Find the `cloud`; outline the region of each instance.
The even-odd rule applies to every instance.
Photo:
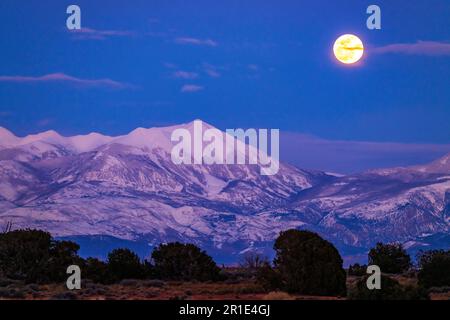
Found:
[[[202,46],[206,46],[215,47],[218,45],[217,42],[214,41],[210,39],[202,39],[187,37],[180,37],[175,39],[175,43],[180,44],[186,44]]]
[[[183,85],[181,89],[181,92],[185,93],[196,92],[200,91],[204,89],[204,87],[202,86],[191,84],[185,84],[187,85]]]
[[[106,87],[114,89],[123,89],[132,87],[131,85],[124,83],[115,81],[107,78],[101,79],[83,79],[64,74],[65,73],[53,73],[45,75],[36,77],[28,76],[0,76],[0,82],[27,83],[45,83],[49,82],[68,83],[82,86],[87,87]]]
[[[198,74],[194,72],[191,72],[179,70],[177,72],[176,70],[173,74],[174,77],[180,79],[194,79],[198,77]]]
[[[216,69],[218,69],[217,67],[207,63],[204,63],[203,66],[204,72],[209,76],[212,78],[217,78],[221,76],[221,73]]]
[[[82,28],[78,30],[70,30],[69,32],[75,35],[77,40],[78,39],[103,40],[112,37],[128,37],[135,36],[134,32],[127,31],[111,30],[100,30],[89,28]]]
[[[387,142],[354,141],[344,140],[329,140],[305,134],[288,132],[281,132],[280,137],[280,150],[284,150],[281,155],[283,161],[290,163],[300,168],[309,169],[313,169],[341,173],[353,173],[371,169],[387,167],[407,166],[421,164],[430,162],[450,152],[450,144],[419,144],[409,143]]]
[[[51,124],[54,120],[51,118],[46,118],[39,120],[36,124],[40,127],[45,127]]]
[[[427,41],[419,41],[415,43],[402,43],[390,44],[385,46],[374,48],[373,52],[381,54],[386,53],[395,53],[415,55],[426,55],[431,56],[450,55],[450,43],[443,42]]]

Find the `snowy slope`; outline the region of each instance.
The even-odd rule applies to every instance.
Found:
[[[51,131],[20,138],[0,127],[0,226],[10,220],[16,228],[34,227],[47,230],[56,236],[83,236],[105,235],[123,239],[144,241],[151,244],[173,240],[194,242],[218,253],[237,254],[249,248],[271,248],[271,242],[280,231],[290,228],[305,228],[317,231],[341,247],[366,248],[377,241],[401,241],[416,245],[426,236],[449,233],[450,217],[450,155],[424,166],[375,170],[348,176],[332,175],[320,172],[308,172],[281,163],[278,175],[262,176],[259,165],[176,165],[171,161],[170,152],[172,145],[170,135],[176,128],[185,128],[192,132],[193,122],[177,126],[145,129],[139,128],[124,136],[110,137],[95,133],[83,136],[65,137]]]

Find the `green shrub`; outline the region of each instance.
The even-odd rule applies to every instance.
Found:
[[[267,292],[272,291],[276,291],[281,290],[282,286],[282,279],[280,275],[276,270],[271,267],[269,263],[265,263],[262,267],[258,269],[257,276],[257,282],[261,284],[261,285]]]
[[[281,280],[281,289],[290,293],[295,293],[315,295],[346,295],[346,273],[342,266],[343,262],[336,248],[329,242],[321,238],[318,234],[309,231],[291,230],[279,233],[281,234],[276,240],[274,246],[276,253],[276,257],[274,261],[275,270],[278,274]]]
[[[443,287],[450,286],[450,250],[431,250],[433,251],[420,252],[418,256],[419,267],[420,269],[418,276],[419,285],[420,285],[426,288],[437,287]]]
[[[137,254],[128,249],[116,249],[108,254],[108,270],[111,277],[114,281],[120,281],[126,279],[141,279],[145,277],[145,272],[144,267],[139,258]]]
[[[378,265],[383,273],[388,273],[397,274],[405,272],[411,267],[411,261],[410,257],[403,248],[401,244],[389,244],[377,243],[376,247],[371,249],[368,256],[369,258],[369,265]]]
[[[104,262],[96,258],[87,258],[84,263],[82,270],[82,274],[83,278],[91,280],[96,283],[109,284],[113,281],[112,277],[109,271],[108,265]]]
[[[186,281],[199,280],[197,281],[219,280],[219,274],[220,270],[216,265],[212,258],[204,251],[201,250],[196,246],[192,244],[184,244],[177,242],[173,243],[161,244],[152,252],[152,258],[154,265],[154,270],[157,277],[166,280],[182,280]]]
[[[24,280],[29,283],[35,283],[58,282],[67,278],[66,270],[69,265],[76,264],[80,264],[82,260],[77,254],[79,247],[77,244],[67,241],[57,241],[53,240],[50,234],[46,232],[38,230],[16,230],[0,234],[0,273],[9,279]]]

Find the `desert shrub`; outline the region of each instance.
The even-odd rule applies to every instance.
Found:
[[[50,260],[48,264],[48,272],[51,280],[56,282],[65,281],[67,278],[67,267],[71,265],[76,265],[81,266],[83,261],[78,255],[79,245],[73,242],[69,241],[52,241],[50,249]]]
[[[142,286],[146,287],[150,287],[161,288],[165,286],[165,282],[161,280],[153,279],[151,280],[147,280],[141,283]]]
[[[288,294],[288,293],[280,291],[273,291],[263,296],[262,300],[294,300],[293,297]]]
[[[367,265],[361,265],[357,263],[354,264],[349,266],[348,273],[348,275],[355,276],[362,276],[366,275]]]
[[[120,281],[119,284],[123,286],[133,287],[137,287],[138,285],[138,281],[135,279],[124,279]]]
[[[0,288],[0,298],[13,299],[24,299],[26,295],[24,290],[19,289],[15,288]]]
[[[342,266],[343,261],[336,248],[329,242],[321,238],[318,234],[309,231],[291,230],[279,233],[281,234],[276,240],[274,246],[276,253],[276,257],[274,261],[275,270],[281,279],[281,289],[290,293],[296,293],[316,295],[346,295],[346,273]]]
[[[267,263],[269,262],[268,258],[256,252],[246,252],[241,258],[239,264],[240,268],[244,269],[247,273],[246,276],[255,274],[261,268]]]
[[[145,272],[144,267],[139,258],[137,254],[128,249],[116,249],[108,254],[108,260],[107,264],[109,273],[113,281],[120,281],[126,279],[141,279],[145,277]]]
[[[381,278],[381,289],[377,289],[369,290],[366,283],[368,276],[361,279],[356,283],[355,287],[349,290],[348,298],[352,300],[425,300],[429,298],[426,291],[419,287],[413,286],[403,286],[397,281],[389,277],[382,275]]]
[[[250,283],[243,286],[237,287],[235,291],[235,293],[240,294],[253,294],[266,292],[265,291],[261,284],[256,284]]]
[[[218,268],[213,260],[206,252],[201,250],[196,246],[192,244],[184,244],[177,242],[173,243],[161,244],[153,251],[152,256],[155,273],[161,279],[190,281],[194,280],[203,281],[214,280],[219,280],[219,275],[220,269]]]
[[[5,278],[0,278],[0,288],[2,287],[6,287],[12,285],[18,285],[22,284],[22,281],[16,280]]]
[[[420,270],[418,274],[418,280],[420,285],[426,288],[437,287],[441,287],[450,286],[450,250],[432,250],[432,251],[419,252],[418,258],[419,266]]]
[[[256,279],[257,279],[258,284],[259,282],[265,290],[268,291],[280,290],[282,287],[282,279],[279,273],[275,269],[271,267],[269,263],[266,263],[258,270]]]
[[[96,258],[87,258],[84,263],[82,270],[83,278],[88,279],[96,283],[108,284],[112,283],[113,279],[109,271],[108,265],[104,262]]]
[[[431,293],[445,293],[450,292],[450,287],[444,286],[440,286],[442,287],[432,287],[428,289],[428,292]]]
[[[66,272],[68,265],[81,263],[81,258],[78,257],[77,253],[79,246],[73,242],[53,240],[50,234],[46,232],[38,230],[16,230],[0,234],[0,271],[5,277],[20,280],[24,280],[29,283],[33,282],[42,283],[60,281],[67,277]]]
[[[389,244],[377,243],[376,246],[369,251],[369,265],[378,265],[383,273],[388,273],[397,274],[405,272],[411,267],[411,261],[410,257],[403,248],[401,244]]]

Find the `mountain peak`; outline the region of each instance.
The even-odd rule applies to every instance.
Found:
[[[27,136],[22,139],[21,144],[27,144],[39,141],[41,141],[54,144],[62,144],[65,138],[55,131],[53,130],[49,130],[44,132],[33,134]]]
[[[20,139],[17,137],[11,132],[7,129],[3,127],[0,127],[0,145],[6,146],[17,143],[17,141]]]
[[[0,138],[2,138],[8,136],[12,136],[16,137],[15,136],[12,132],[5,128],[0,126]]]

